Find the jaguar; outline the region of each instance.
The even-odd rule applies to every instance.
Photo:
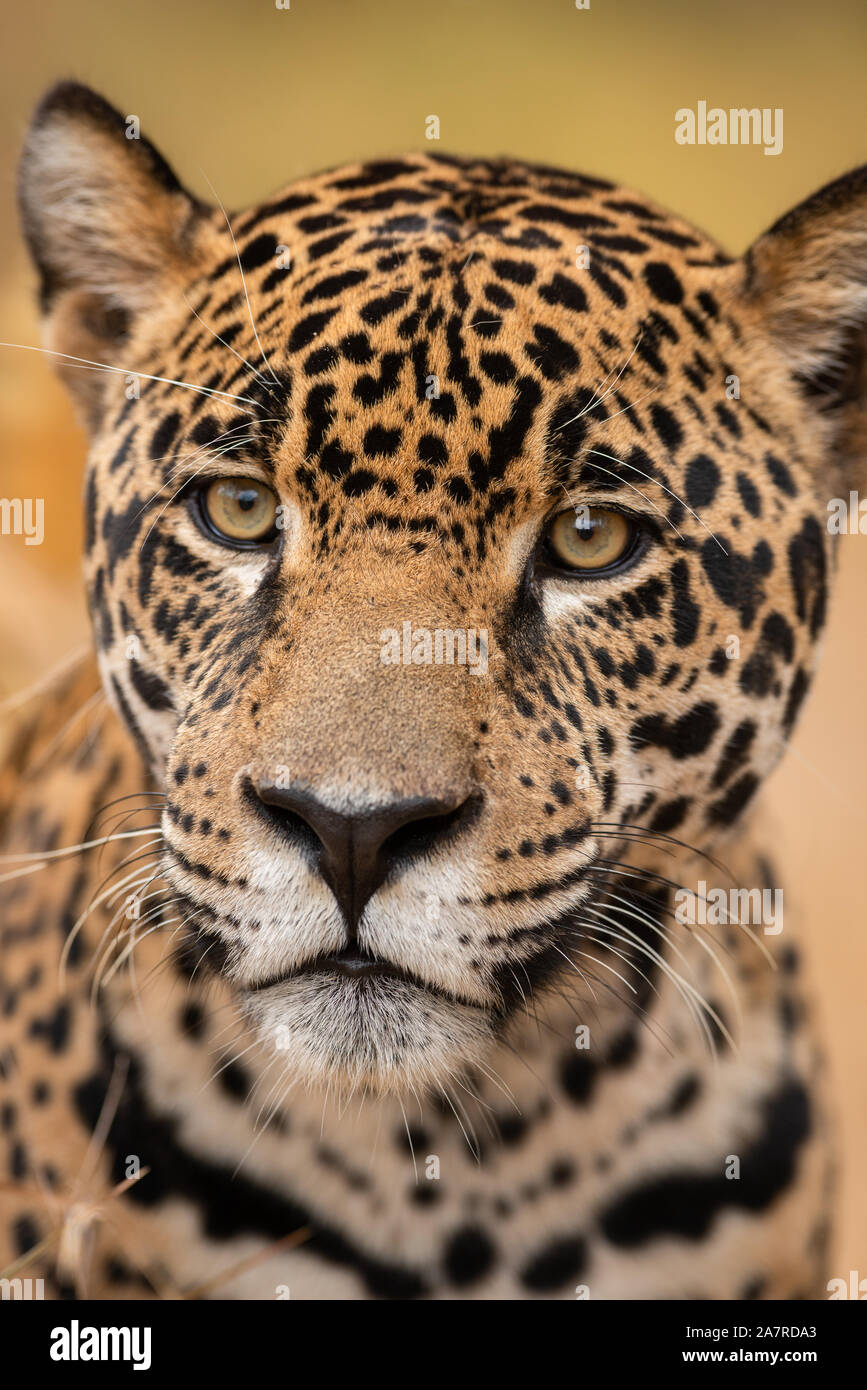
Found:
[[[351,1300],[796,1299],[824,1297],[836,1162],[826,1083],[794,907],[765,921],[748,907],[781,894],[762,791],[792,732],[814,673],[835,559],[826,506],[864,476],[867,167],[839,179],[784,216],[738,258],[649,200],[603,179],[527,163],[416,152],[318,173],[240,213],[194,196],[126,117],[85,86],[63,82],[43,98],[26,137],[19,182],[24,231],[38,275],[45,351],[72,392],[87,433],[85,576],[94,643],[3,713],[2,1037],[0,1273],[42,1278],[51,1297]]]

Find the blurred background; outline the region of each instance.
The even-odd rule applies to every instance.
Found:
[[[189,188],[207,199],[209,179],[227,207],[240,207],[304,173],[361,158],[426,147],[425,117],[440,119],[439,150],[482,155],[508,154],[602,175],[639,188],[699,224],[732,252],[740,252],[777,216],[838,174],[867,161],[867,7],[862,0],[728,0],[725,5],[682,0],[592,0],[585,11],[568,0],[296,0],[282,10],[271,0],[149,0],[146,5],[70,0],[2,1],[4,42],[0,56],[0,340],[39,344],[32,275],[18,235],[14,190],[17,155],[31,109],[45,88],[63,76],[96,86],[125,114],[134,114]],[[849,536],[840,541],[840,571],[821,673],[788,755],[771,786],[787,899],[804,911],[842,1138],[842,1202],[831,1274],[867,1273],[867,1193],[859,1175],[867,1160],[867,1052],[864,1027],[867,954],[862,870],[867,827],[867,537]],[[0,347],[0,496],[46,498],[45,544],[25,549],[22,538],[0,536],[0,699],[26,686],[88,639],[79,579],[80,501],[84,440],[64,393],[40,354]],[[784,108],[784,152],[769,158],[757,147],[676,145],[674,112],[701,100],[711,106]]]

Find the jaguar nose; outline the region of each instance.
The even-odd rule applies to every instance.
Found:
[[[344,815],[322,801],[308,786],[279,786],[261,779],[248,788],[273,827],[294,846],[314,853],[319,871],[336,898],[353,937],[367,902],[397,864],[426,855],[464,828],[477,809],[479,797],[461,792],[434,798],[421,797],[398,800],[360,812]]]

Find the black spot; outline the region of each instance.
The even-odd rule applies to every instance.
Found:
[[[309,346],[328,324],[336,312],[336,307],[313,313],[303,318],[295,325],[289,339],[288,346],[289,352],[297,352]]]
[[[758,727],[749,719],[740,723],[728,738],[713,777],[711,785],[716,788],[723,786],[747,761]]]
[[[192,1039],[198,1040],[203,1036],[205,1028],[205,1015],[201,1006],[197,1003],[191,1001],[183,1006],[180,1016],[180,1025],[183,1032]]]
[[[792,681],[783,717],[783,725],[786,735],[790,733],[800,710],[801,706],[809,688],[810,680],[804,669],[798,666]]]
[[[824,624],[827,600],[826,579],[826,559],[822,530],[817,520],[810,516],[805,519],[799,532],[789,543],[788,551],[791,582],[795,597],[797,616],[802,621],[808,621],[811,638],[816,637]]]
[[[36,1018],[31,1021],[29,1032],[32,1038],[44,1038],[48,1044],[51,1051],[57,1054],[65,1050],[68,1040],[71,1015],[69,1004],[65,1002],[61,1002],[52,1013],[42,1018]]]
[[[727,539],[721,536],[716,538],[710,537],[702,546],[701,553],[702,563],[707,577],[719,599],[728,606],[738,610],[743,627],[750,628],[755,618],[756,606],[761,596],[757,575],[751,560],[737,553]]]
[[[134,660],[129,663],[130,678],[132,685],[143,702],[148,708],[155,711],[168,710],[173,710],[174,706],[169,689],[163,680],[157,674],[142,667],[139,661]]]
[[[217,1078],[223,1090],[234,1100],[244,1103],[249,1099],[252,1089],[251,1081],[245,1070],[235,1058],[220,1063]]]
[[[339,349],[348,360],[356,364],[363,364],[369,362],[374,355],[367,335],[362,332],[345,336],[339,343]]]
[[[553,305],[558,305],[572,312],[579,313],[585,312],[587,308],[587,298],[581,286],[558,273],[553,276],[551,281],[539,288],[539,295],[546,302]]]
[[[686,497],[691,508],[697,509],[711,505],[716,495],[720,481],[720,472],[715,462],[708,455],[700,454],[690,461],[686,474]]]
[[[355,269],[327,276],[309,288],[304,294],[302,303],[306,304],[321,299],[335,298],[351,287],[362,282],[367,278],[368,272],[362,269]]]
[[[400,429],[388,429],[377,425],[368,429],[364,438],[364,452],[369,457],[383,456],[390,457],[397,453],[401,440],[402,435]]]
[[[154,433],[150,447],[150,457],[155,462],[163,460],[168,453],[180,427],[181,417],[179,413],[173,411],[161,421]]]
[[[40,1232],[32,1218],[27,1215],[23,1215],[16,1220],[13,1225],[13,1238],[18,1257],[24,1256],[38,1245],[40,1241]]]
[[[761,513],[761,499],[757,488],[746,474],[739,472],[736,477],[737,488],[742,502],[748,513],[754,517],[759,517]]]
[[[551,1186],[557,1188],[569,1186],[576,1179],[576,1166],[570,1159],[557,1159],[552,1164],[549,1171],[549,1181]]]
[[[409,1193],[410,1198],[417,1206],[433,1206],[441,1200],[442,1195],[438,1181],[428,1181],[423,1184],[411,1187]]]
[[[797,494],[797,489],[788,468],[781,460],[771,453],[766,453],[765,461],[768,472],[775,486],[787,496],[794,498]]]
[[[516,367],[514,361],[507,354],[500,352],[482,352],[479,357],[479,366],[482,372],[497,384],[507,384],[516,378]]]
[[[703,1172],[685,1168],[642,1183],[615,1200],[601,1215],[601,1225],[606,1238],[614,1245],[631,1249],[657,1238],[679,1237],[697,1242],[706,1235],[715,1219],[728,1208],[756,1213],[765,1210],[793,1181],[798,1152],[811,1131],[810,1099],[799,1080],[788,1080],[760,1106],[760,1130],[757,1138],[747,1145],[734,1134],[729,1142],[733,1151],[741,1156],[740,1178],[726,1178],[723,1168],[724,1155],[720,1153],[717,1172]]]
[[[724,796],[709,806],[708,819],[717,825],[728,826],[736,819],[757,790],[760,779],[752,772],[748,772],[732,785]]]
[[[760,1276],[756,1276],[747,1282],[743,1287],[739,1296],[742,1301],[753,1301],[761,1299],[764,1292],[767,1287],[767,1281]]]
[[[683,289],[680,281],[669,265],[664,262],[650,262],[644,268],[644,278],[655,297],[662,302],[672,304],[679,304],[683,298]]]
[[[730,408],[721,403],[717,403],[714,410],[720,425],[735,438],[740,438],[742,434],[741,424],[733,412]]]
[[[675,416],[663,405],[654,402],[650,411],[652,424],[664,448],[670,453],[675,453],[681,444],[683,436],[683,431]]]
[[[520,1142],[525,1136],[528,1129],[528,1122],[525,1116],[518,1114],[499,1117],[497,1121],[497,1130],[503,1143],[507,1145],[514,1145]]]
[[[321,470],[333,479],[343,477],[350,472],[354,464],[354,456],[332,441],[323,448],[319,461]]]
[[[638,1042],[634,1030],[627,1030],[617,1036],[608,1047],[605,1060],[608,1065],[615,1068],[622,1068],[634,1061],[638,1054]]]
[[[587,1265],[587,1248],[585,1240],[580,1237],[557,1237],[545,1245],[524,1267],[520,1275],[523,1285],[535,1292],[549,1292],[561,1287],[566,1283],[580,1280]]]
[[[525,345],[525,349],[548,380],[555,381],[568,373],[576,371],[581,364],[576,350],[551,328],[542,324],[536,324],[533,329],[534,340]]]
[[[597,1065],[583,1052],[577,1050],[563,1059],[560,1069],[560,1080],[566,1094],[576,1105],[587,1105],[596,1083]]]
[[[405,291],[398,289],[376,298],[364,305],[360,312],[360,316],[365,323],[374,326],[408,305]]]
[[[686,1112],[698,1099],[701,1093],[701,1083],[696,1075],[690,1074],[683,1078],[677,1085],[665,1107],[665,1118],[675,1118]]]
[[[494,1261],[495,1251],[492,1241],[480,1228],[467,1226],[453,1233],[447,1243],[444,1253],[444,1264],[447,1275],[452,1283],[460,1287],[466,1286],[478,1280],[488,1273]]]
[[[273,234],[263,233],[247,244],[241,252],[239,257],[241,266],[245,272],[253,271],[270,261],[276,262],[278,244]]]
[[[681,825],[691,805],[691,798],[682,797],[663,803],[657,808],[650,822],[650,829],[656,831],[669,834]]]
[[[514,283],[525,285],[533,283],[536,273],[535,267],[529,262],[499,259],[492,262],[492,268],[495,274]]]
[[[635,722],[630,731],[630,739],[635,752],[653,746],[665,748],[678,760],[695,756],[705,751],[720,726],[720,717],[716,705],[704,701],[672,723],[666,715],[649,715]]]
[[[767,541],[763,539],[758,541],[754,547],[752,555],[752,564],[757,574],[766,576],[772,572],[774,563],[773,551]]]
[[[347,475],[343,480],[342,487],[345,494],[351,497],[362,496],[372,489],[379,480],[375,474],[365,469],[357,469]]]
[[[697,633],[700,614],[700,609],[691,596],[689,570],[687,563],[684,559],[678,559],[672,567],[671,576],[671,613],[674,629],[673,634],[675,645],[681,648],[691,645]]]

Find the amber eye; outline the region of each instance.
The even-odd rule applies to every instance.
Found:
[[[612,569],[633,552],[639,534],[637,526],[628,518],[620,513],[590,506],[581,506],[557,516],[549,525],[546,537],[548,562],[560,568],[586,574],[597,574]]]
[[[264,484],[252,478],[225,477],[212,480],[202,492],[202,507],[210,526],[220,536],[237,543],[261,544],[274,538],[277,530],[277,500],[273,492]]]

